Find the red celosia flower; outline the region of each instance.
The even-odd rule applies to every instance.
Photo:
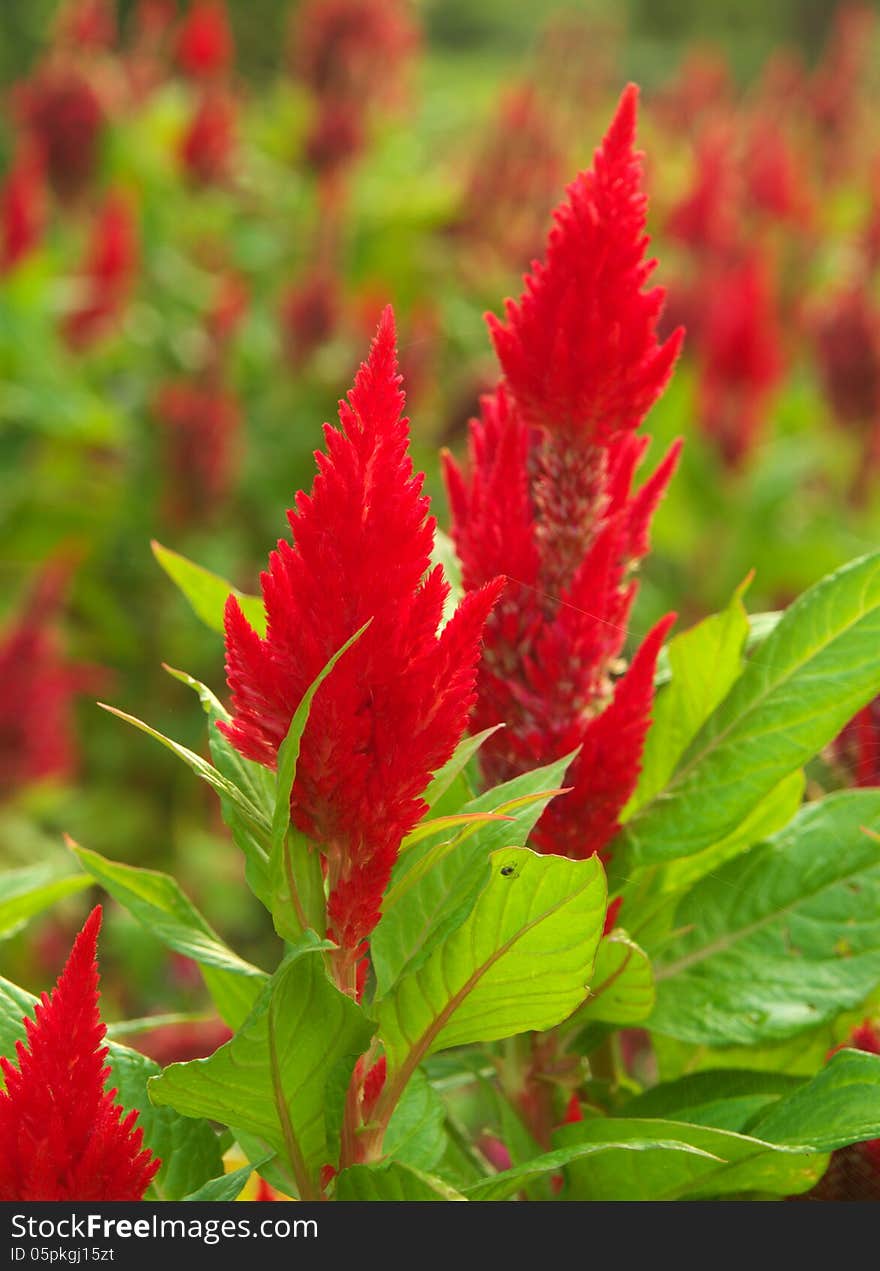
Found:
[[[166,506],[170,518],[183,523],[194,523],[217,511],[228,494],[234,473],[236,444],[241,416],[237,401],[222,384],[210,377],[204,382],[182,379],[165,384],[157,396],[154,413],[164,427],[165,437]]]
[[[744,171],[746,194],[751,207],[781,222],[786,222],[802,230],[808,225],[811,208],[803,166],[798,160],[783,130],[775,123],[762,114],[754,124],[749,137],[744,156]]]
[[[330,174],[343,167],[363,149],[365,142],[365,131],[360,109],[353,103],[331,101],[321,105],[305,140],[304,157],[311,168],[318,174]]]
[[[742,465],[754,448],[764,424],[770,401],[783,369],[780,335],[769,262],[754,250],[741,260],[720,269],[707,286],[707,301],[698,348],[700,423],[705,434],[715,443],[725,463],[734,468]]]
[[[695,148],[695,170],[692,189],[671,209],[666,224],[666,232],[673,238],[685,244],[697,255],[727,253],[736,237],[738,197],[733,149],[734,139],[729,124],[716,122],[701,133]]]
[[[43,165],[36,150],[25,146],[19,150],[0,192],[0,273],[8,272],[39,243],[44,229],[46,197]]]
[[[231,64],[234,56],[234,43],[223,0],[195,0],[186,16],[178,34],[177,54],[178,62],[186,74],[197,79],[214,77],[226,71]]]
[[[369,619],[369,627],[317,692],[304,734],[290,808],[294,824],[317,844],[327,863],[330,926],[350,968],[379,917],[382,898],[401,842],[426,809],[421,797],[431,772],[448,760],[463,732],[472,700],[482,624],[501,587],[498,579],[465,600],[440,634],[436,634],[448,588],[440,568],[429,570],[435,523],[407,452],[408,433],[397,371],[393,315],[387,308],[367,359],[339,413],[342,431],[325,426],[327,453],[317,455],[319,471],[310,496],[300,492],[289,518],[294,543],[281,539],[261,580],[269,624],[265,640],[255,635],[233,598],[226,611],[227,676],[233,695],[233,722],[221,730],[244,755],[272,768],[298,702],[329,658]]]
[[[729,108],[733,94],[733,78],[724,54],[720,49],[709,46],[692,45],[677,70],[674,77],[655,98],[652,107],[655,114],[661,117],[669,128],[677,133],[700,127],[708,114],[716,114]]]
[[[137,1049],[163,1067],[171,1063],[184,1062],[211,1055],[234,1035],[219,1018],[201,1021],[170,1024],[154,1029],[138,1038]]]
[[[816,347],[823,386],[835,416],[842,425],[870,430],[880,419],[880,314],[874,305],[866,287],[856,285],[829,299],[818,313],[815,322]]]
[[[55,29],[59,43],[70,47],[73,52],[85,49],[106,49],[112,45],[116,36],[116,19],[112,0],[68,0],[60,8],[55,20]]]
[[[666,384],[680,343],[680,331],[661,345],[655,331],[664,293],[643,288],[654,262],[645,261],[645,198],[641,192],[639,156],[633,150],[637,90],[629,88],[589,172],[577,177],[555,219],[544,264],[535,263],[520,303],[508,302],[506,325],[489,318],[505,377],[497,392],[482,399],[482,417],[471,424],[471,473],[467,480],[449,460],[447,474],[455,538],[467,591],[504,572],[512,581],[487,623],[486,650],[479,674],[474,727],[506,724],[480,751],[486,779],[500,781],[581,748],[565,780],[574,790],[551,804],[531,838],[538,850],[582,857],[604,849],[618,828],[618,816],[635,785],[652,702],[654,662],[672,617],[656,625],[622,678],[620,659],[636,588],[632,570],[648,549],[648,524],[678,461],[676,444],[641,490],[632,491],[633,477],[648,442],[634,432]]]
[[[105,120],[103,107],[85,72],[66,62],[39,72],[17,90],[18,112],[25,128],[44,159],[50,181],[57,195],[64,200],[74,199],[91,183],[97,164],[99,148]]]
[[[62,333],[72,349],[81,349],[90,345],[118,321],[127,300],[137,268],[139,251],[136,220],[129,199],[118,191],[108,195],[95,220],[81,278],[82,300],[65,318]]]
[[[184,133],[180,146],[180,159],[187,174],[202,185],[221,184],[228,176],[236,142],[237,111],[234,99],[225,92],[215,90],[204,93]]]
[[[293,369],[299,369],[334,333],[339,322],[340,304],[338,285],[334,276],[325,270],[318,269],[311,272],[288,288],[283,297],[280,309],[281,337],[286,358]]]
[[[880,698],[875,698],[848,722],[831,745],[831,757],[842,769],[850,784],[859,788],[868,788],[880,786]]]
[[[73,712],[74,698],[92,679],[87,669],[68,662],[62,651],[57,622],[70,567],[59,560],[46,567],[36,582],[22,612],[0,640],[0,756],[0,792],[8,794],[17,788],[39,780],[68,778],[75,769],[76,753]]]
[[[246,279],[238,273],[227,271],[221,275],[213,304],[206,316],[206,329],[214,344],[224,345],[234,336],[247,313],[250,297],[250,292]]]
[[[139,1201],[162,1163],[142,1146],[143,1131],[135,1128],[137,1111],[123,1115],[123,1108],[115,1102],[116,1089],[104,1090],[111,1069],[103,1065],[108,1049],[100,1045],[107,1029],[100,1021],[96,946],[102,913],[100,905],[94,909],[75,942],[52,995],[44,993],[35,1008],[35,1019],[24,1019],[27,1040],[16,1044],[17,1067],[8,1059],[0,1058],[0,1068],[7,1088],[0,1092],[0,1201]]]

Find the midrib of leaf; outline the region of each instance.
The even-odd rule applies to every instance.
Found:
[[[774,1153],[781,1153],[786,1155],[808,1157],[816,1154],[803,1147],[795,1147],[788,1145],[760,1144],[750,1154],[735,1161],[722,1161],[722,1158],[717,1158],[721,1163],[708,1176],[710,1180],[716,1180],[728,1173],[748,1165],[765,1154],[768,1148]],[[685,1183],[670,1189],[657,1197],[658,1200],[675,1199],[695,1189],[693,1183]],[[746,1137],[729,1131],[728,1134],[733,1138],[742,1139]],[[701,1191],[705,1182],[701,1180],[698,1185]]]
[[[268,1039],[274,1104],[283,1136],[288,1157],[302,1201],[319,1199],[314,1190],[290,1116],[283,1087],[278,1059],[275,1031],[275,1015],[274,1004],[270,1002],[268,1016]]]
[[[670,978],[712,956],[726,951],[740,941],[746,938],[830,889],[855,879],[866,872],[863,866],[817,886],[814,890],[802,893],[789,903],[740,929],[725,934],[702,948],[682,957],[678,961],[656,968],[654,981],[659,982]],[[868,869],[876,867],[868,865]]]
[[[462,987],[450,1000],[413,1045],[392,1086],[396,1093],[391,1104],[392,1108],[432,1043],[461,1004],[495,963],[512,949],[516,943],[547,918],[573,900],[593,884],[592,877],[575,891],[569,893],[522,927],[477,968]],[[503,917],[512,897],[508,893],[499,916],[499,926],[503,925]]]
[[[794,677],[802,668],[848,631],[860,623],[875,607],[869,610],[863,607],[852,621],[832,630],[828,637],[809,647],[802,658],[777,679],[772,679],[752,702],[720,732],[716,734],[674,774],[662,792],[658,793],[633,819],[631,823],[634,827],[643,813],[657,802],[658,798],[665,797],[681,784],[696,766],[721,745],[736,729],[762,706],[768,696]],[[742,680],[739,676],[713,714],[721,710]],[[867,585],[867,581],[863,586],[862,606]]]

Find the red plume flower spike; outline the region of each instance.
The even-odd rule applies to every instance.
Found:
[[[221,0],[194,0],[178,34],[177,57],[182,70],[193,79],[207,79],[223,73],[230,67],[234,56],[234,44],[225,7]]]
[[[9,272],[39,244],[43,234],[46,209],[46,196],[44,166],[35,147],[24,144],[19,150],[0,190],[0,275]]]
[[[336,666],[315,697],[303,737],[291,804],[292,822],[319,846],[327,865],[330,925],[350,967],[355,965],[380,914],[382,896],[402,840],[426,809],[421,797],[432,772],[450,757],[464,730],[473,699],[481,629],[502,584],[497,579],[468,596],[437,636],[448,587],[439,568],[429,569],[435,523],[408,454],[408,428],[397,370],[393,314],[385,311],[369,355],[339,411],[341,431],[325,425],[326,453],[316,454],[319,472],[310,495],[301,492],[288,516],[294,542],[280,541],[261,579],[268,623],[265,640],[255,634],[232,597],[226,611],[227,678],[232,692],[233,722],[219,727],[243,755],[273,768],[297,704],[330,657],[369,619],[370,626]]]
[[[136,275],[139,253],[137,224],[129,199],[119,191],[113,191],[106,197],[94,223],[82,275],[82,301],[67,316],[63,326],[63,334],[70,348],[79,350],[90,346],[108,332],[120,318]]]
[[[127,1113],[114,1101],[117,1091],[104,1089],[110,1069],[104,1065],[108,1049],[100,1045],[107,1029],[100,1021],[96,945],[103,910],[96,906],[77,938],[55,989],[35,1006],[35,1019],[25,1019],[26,1041],[16,1043],[17,1067],[8,1059],[0,1057],[0,1068],[7,1088],[0,1092],[0,1201],[139,1201],[162,1163],[142,1146],[143,1131],[136,1127],[137,1111]]]
[[[648,524],[675,468],[680,447],[677,442],[645,485],[633,491],[633,478],[648,441],[634,432],[666,384],[682,338],[679,330],[661,344],[656,332],[664,291],[644,288],[655,262],[644,260],[646,199],[641,191],[640,157],[634,150],[636,89],[628,88],[590,170],[577,178],[556,215],[544,262],[534,263],[520,302],[508,301],[506,323],[488,318],[504,377],[496,393],[481,400],[481,418],[471,423],[470,472],[467,477],[447,457],[446,476],[465,589],[474,588],[496,573],[507,573],[511,582],[488,620],[473,723],[479,729],[506,723],[481,749],[485,779],[498,782],[581,748],[565,779],[573,791],[551,804],[531,838],[536,849],[580,858],[605,849],[619,827],[619,815],[635,785],[652,702],[654,664],[672,615],[653,628],[624,676],[620,659],[636,588],[633,571],[648,549]]]

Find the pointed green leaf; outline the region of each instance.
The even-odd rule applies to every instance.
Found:
[[[197,962],[202,969],[208,989],[221,1016],[231,1028],[236,1029],[249,1014],[258,995],[268,979],[266,973],[242,959],[226,946],[170,875],[109,860],[68,840],[70,848],[86,872],[134,916],[142,926],[171,949]]]
[[[652,724],[646,739],[637,788],[624,811],[623,820],[627,820],[643,805],[653,799],[666,784],[685,749],[709,716],[721,702],[740,673],[749,624],[742,597],[750,578],[735,591],[726,609],[705,619],[690,629],[672,638],[668,645],[669,683],[657,691],[652,711]]]
[[[421,1070],[415,1070],[392,1116],[384,1136],[383,1149],[387,1157],[417,1169],[431,1170],[443,1156],[446,1146],[445,1120],[446,1112],[442,1100]]]
[[[615,847],[615,867],[622,876],[639,866],[690,856],[727,836],[785,776],[799,768],[835,736],[844,724],[880,690],[880,551],[850,563],[807,591],[793,604],[747,664],[720,706],[714,711],[686,751],[667,787],[628,822]]]
[[[572,1022],[579,1025],[597,1020],[622,1025],[633,1025],[649,1017],[654,1004],[655,994],[651,964],[645,952],[621,930],[615,930],[601,940],[597,952],[590,995]]]
[[[663,1140],[669,1145],[680,1141],[688,1150],[668,1149],[655,1154],[612,1150],[568,1165],[565,1198],[580,1200],[648,1200],[707,1199],[750,1194],[794,1195],[809,1189],[823,1173],[829,1159],[808,1149],[775,1145],[749,1136],[672,1120],[597,1118],[561,1128],[553,1138],[562,1148],[577,1143],[594,1143]],[[707,1155],[694,1154],[694,1148]]]
[[[735,1132],[748,1132],[750,1125],[763,1110],[804,1084],[804,1078],[789,1074],[741,1069],[712,1069],[660,1084],[629,1101],[621,1111],[626,1118],[660,1118],[698,1124]],[[776,1141],[772,1136],[758,1135],[770,1141]]]
[[[246,1185],[256,1166],[249,1164],[215,1178],[211,1179],[196,1191],[182,1198],[184,1201],[199,1202],[227,1202],[236,1200]],[[265,1160],[271,1159],[267,1156]]]
[[[195,613],[206,626],[220,634],[224,634],[224,612],[227,599],[230,594],[235,595],[246,618],[261,637],[266,635],[266,617],[262,597],[243,593],[234,588],[228,581],[153,540],[151,547],[156,560],[186,598]]]
[[[548,1029],[564,1019],[584,1000],[605,915],[605,880],[598,860],[573,861],[514,848],[492,852],[490,878],[467,919],[436,948],[419,970],[401,980],[392,993],[378,1004],[378,1020],[390,1074],[398,1074],[401,1084],[427,1055],[442,1049],[478,1041],[492,1041],[532,1029]]]
[[[373,1029],[354,1002],[336,989],[326,977],[322,960],[314,951],[288,956],[262,993],[247,1021],[233,1039],[208,1059],[170,1065],[150,1086],[150,1096],[159,1105],[173,1107],[185,1116],[206,1116],[252,1135],[286,1161],[303,1199],[315,1199],[317,1192],[316,1177],[322,1165],[335,1162],[338,1146],[327,1141],[324,1106],[328,1076],[344,1058],[349,1060],[350,1070],[368,1045]]]
[[[655,962],[658,1001],[648,1026],[676,1038],[713,1046],[762,1045],[814,1028],[859,1005],[880,982],[880,847],[862,828],[880,829],[880,791],[844,791],[803,807],[788,828],[699,881],[677,907],[674,925],[682,934],[663,946]]]
[[[880,1137],[880,1056],[848,1049],[835,1053],[826,1065],[814,1078],[766,1109],[750,1129],[750,1133],[768,1141],[781,1144],[809,1144],[822,1152]]]
[[[447,763],[437,770],[423,796],[429,810],[433,808],[446,793],[487,739],[503,725],[496,725],[473,736],[464,737]]]
[[[60,900],[89,886],[89,881],[80,874],[72,874],[64,861],[36,865],[0,873],[0,940],[15,935],[32,917],[50,907]]]

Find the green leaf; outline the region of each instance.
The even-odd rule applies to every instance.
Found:
[[[336,1200],[353,1201],[463,1201],[465,1197],[444,1181],[401,1163],[391,1162],[375,1166],[357,1165],[342,1171],[337,1181]]]
[[[452,785],[455,780],[479,750],[485,741],[503,725],[496,725],[473,736],[467,736],[460,742],[451,758],[434,774],[431,782],[422,796],[429,810],[433,808]]]
[[[266,617],[262,597],[243,593],[234,588],[228,581],[171,550],[154,540],[151,545],[154,556],[163,569],[187,599],[195,613],[206,626],[220,634],[224,634],[224,609],[229,594],[235,595],[247,620],[262,638],[266,634]]]
[[[749,630],[748,618],[741,598],[750,581],[751,575],[735,592],[727,608],[673,638],[668,645],[669,683],[657,691],[652,711],[653,721],[646,739],[638,785],[621,818],[626,821],[642,806],[652,800],[667,783],[687,745],[726,695],[742,669],[742,656]]]
[[[109,860],[68,840],[69,847],[87,873],[132,914],[140,924],[168,947],[198,963],[202,969],[208,989],[220,1015],[231,1028],[236,1029],[249,1014],[258,995],[268,979],[266,973],[242,959],[226,946],[170,875]]]
[[[290,825],[290,799],[295,780],[302,738],[315,694],[343,655],[360,637],[371,623],[370,618],[332,656],[307,689],[294,712],[286,736],[278,751],[275,804],[272,819],[269,871],[273,919],[277,933],[284,939],[294,940],[310,927],[324,935],[324,892],[318,848]]]
[[[542,1176],[557,1172],[575,1162],[612,1151],[619,1153],[659,1153],[672,1152],[699,1157],[715,1162],[717,1158],[701,1149],[681,1140],[663,1140],[652,1136],[641,1140],[635,1139],[621,1142],[575,1143],[538,1156],[527,1162],[465,1187],[464,1192],[467,1199],[474,1201],[498,1201],[508,1199]]]
[[[373,1029],[354,1002],[340,992],[327,980],[321,957],[310,951],[289,955],[263,991],[247,1021],[233,1039],[207,1059],[171,1065],[150,1086],[150,1096],[160,1106],[170,1105],[186,1116],[206,1116],[252,1135],[287,1163],[303,1200],[317,1197],[316,1176],[322,1165],[336,1160],[337,1145],[327,1142],[324,1103],[328,1075],[346,1058],[351,1068],[368,1045]]]
[[[784,1073],[741,1069],[712,1069],[660,1084],[629,1101],[621,1111],[626,1118],[660,1118],[704,1125],[735,1132],[743,1132],[765,1108],[804,1084],[804,1078]],[[759,1135],[769,1141],[777,1141],[771,1136]]]
[[[605,885],[603,870],[595,858],[577,862],[510,847],[492,853],[490,878],[467,919],[436,948],[419,970],[401,980],[392,994],[379,1003],[377,1016],[389,1067],[388,1087],[394,1075],[402,1087],[413,1070],[427,1055],[442,1049],[479,1041],[492,1041],[532,1029],[548,1029],[566,1018],[584,999],[604,919]]]
[[[245,877],[250,888],[265,907],[271,910],[268,862],[269,836],[268,831],[275,805],[276,775],[265,767],[245,758],[230,744],[217,727],[217,721],[228,722],[232,718],[211,690],[188,674],[163,664],[166,671],[174,678],[192,688],[198,695],[209,721],[208,736],[210,751],[218,772],[235,786],[261,815],[261,823],[257,827],[251,818],[242,814],[233,802],[221,794],[222,814],[236,844],[245,856]]]
[[[523,845],[555,792],[572,757],[568,757],[514,779],[471,800],[460,811],[467,814],[502,812],[514,820],[473,825],[451,839],[424,842],[403,852],[383,904],[383,915],[371,938],[371,953],[376,980],[376,998],[383,997],[402,974],[417,971],[436,945],[464,921],[489,877],[489,854],[498,848]]]
[[[567,1168],[566,1198],[581,1200],[632,1200],[645,1201],[710,1198],[754,1194],[794,1195],[809,1189],[823,1173],[829,1159],[808,1149],[775,1145],[749,1136],[673,1120],[634,1118],[598,1118],[562,1127],[553,1138],[564,1148],[579,1143],[612,1143],[614,1149],[582,1161],[573,1161]],[[636,1141],[644,1143],[659,1139],[670,1145],[660,1154],[621,1151],[621,1142]],[[682,1143],[684,1151],[671,1147],[674,1142]],[[694,1154],[694,1147],[706,1155]]]
[[[667,787],[628,822],[615,847],[615,867],[623,876],[639,865],[658,863],[694,854],[727,836],[780,781],[815,755],[880,688],[880,551],[854,561],[807,591],[792,605],[749,662],[717,710],[713,712],[687,750]]]
[[[851,1144],[880,1137],[880,1056],[848,1049],[835,1053],[824,1068],[811,1080],[790,1093],[765,1111],[750,1129],[750,1133],[771,1142],[782,1144],[809,1144],[821,1151],[829,1151]]]
[[[674,921],[681,934],[663,947],[656,960],[657,1004],[648,1026],[673,1037],[712,1046],[760,1045],[794,1036],[859,1005],[880,982],[880,848],[862,827],[880,828],[880,791],[846,791],[804,806],[791,824],[774,837],[700,880],[679,905]]]
[[[68,866],[64,863],[46,863],[0,873],[0,940],[12,936],[23,927],[32,917],[50,907],[58,901],[89,886],[89,880],[80,874],[71,874]]]
[[[442,1157],[446,1148],[445,1118],[446,1114],[443,1102],[423,1072],[415,1070],[392,1116],[384,1136],[383,1149],[387,1157],[417,1169],[430,1171]]]
[[[144,1145],[163,1161],[149,1193],[168,1200],[179,1200],[222,1171],[222,1161],[217,1135],[207,1121],[182,1118],[170,1109],[154,1107],[147,1095],[147,1083],[161,1072],[159,1065],[137,1052],[119,1044],[108,1042],[108,1063],[112,1072],[107,1086],[118,1090],[117,1102],[127,1111],[134,1109],[139,1113],[137,1125],[143,1130]],[[24,1016],[33,1016],[37,998],[0,977],[0,1055],[14,1059],[15,1043],[25,1037]]]
[[[600,940],[593,972],[591,994],[571,1022],[579,1024],[600,1021],[628,1026],[640,1022],[649,1016],[654,1005],[655,993],[651,964],[645,952],[622,930],[615,930]]]
[[[213,1201],[228,1202],[236,1200],[246,1185],[253,1171],[254,1167],[249,1164],[210,1180],[194,1192],[181,1198],[185,1201],[201,1202]]]

